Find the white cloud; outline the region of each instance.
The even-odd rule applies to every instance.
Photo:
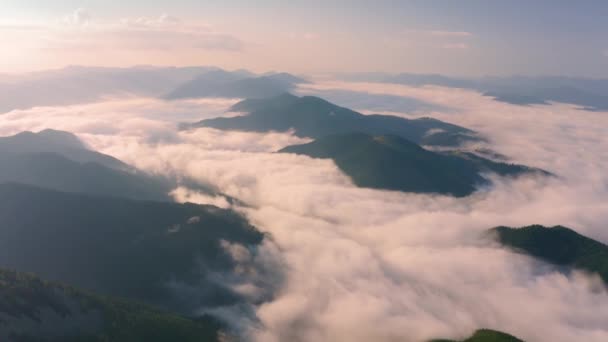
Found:
[[[254,263],[273,264],[279,251],[287,278],[285,284],[270,301],[257,308],[259,324],[249,326],[250,337],[259,341],[374,340],[423,340],[435,337],[463,337],[482,327],[504,330],[530,341],[608,341],[608,295],[597,278],[578,273],[566,276],[527,257],[506,251],[479,235],[495,225],[563,224],[603,241],[608,241],[605,224],[608,220],[608,139],[603,129],[608,126],[608,113],[588,112],[564,105],[522,107],[501,103],[471,91],[431,87],[331,82],[306,86],[321,89],[347,89],[417,98],[452,110],[436,110],[431,115],[478,130],[491,138],[491,147],[518,162],[547,169],[561,176],[554,179],[524,178],[516,180],[497,179],[494,189],[463,199],[440,196],[418,195],[357,188],[331,161],[272,152],[285,145],[306,141],[285,133],[257,134],[202,129],[176,133],[170,119],[160,114],[183,110],[184,104],[137,99],[127,106],[123,101],[76,106],[15,111],[0,117],[0,134],[9,134],[21,129],[50,127],[75,131],[92,146],[150,171],[177,173],[216,187],[250,206],[240,209],[261,229],[271,234],[279,249]],[[238,287],[239,292],[259,298],[266,283],[255,282]],[[250,262],[245,251],[226,246],[246,266]],[[200,117],[217,115],[218,111],[200,108]],[[227,310],[224,317],[239,319],[234,311]]]
[[[228,52],[234,52],[242,50],[245,44],[240,38],[227,33],[217,31],[207,24],[199,22],[187,22],[166,14],[155,17],[146,17],[124,18],[118,21],[113,21],[98,19],[93,21],[93,17],[86,9],[77,9],[72,13],[62,18],[56,24],[46,23],[40,23],[0,25],[0,32],[7,35],[6,39],[18,42],[26,40],[28,52],[21,50],[22,55],[54,52],[81,56],[88,53],[107,56],[114,56],[126,51],[146,50],[167,53],[171,53],[176,57],[182,54],[199,50],[214,50]]]
[[[212,205],[222,208],[229,208],[230,204],[225,197],[221,196],[212,196],[199,192],[191,190],[185,187],[178,187],[169,194],[174,198],[176,202],[183,203],[192,203]],[[187,223],[191,223],[190,219]]]
[[[138,28],[156,28],[165,26],[176,26],[183,22],[176,17],[167,14],[163,14],[157,17],[145,17],[129,18],[125,18],[121,19],[121,23],[127,26]]]
[[[216,31],[204,23],[184,22],[174,17],[165,14],[154,18],[147,17],[127,18],[121,19],[119,23],[103,22],[97,21],[94,26],[85,13],[71,15],[70,23],[79,23],[79,26],[86,26],[87,30],[80,30],[64,29],[55,31],[48,43],[47,48],[75,49],[85,47],[103,49],[119,48],[156,50],[175,49],[203,49],[237,51],[243,49],[243,42],[234,36]]]

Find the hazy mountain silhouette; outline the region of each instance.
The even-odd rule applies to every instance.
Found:
[[[278,95],[291,90],[299,83],[305,83],[305,80],[286,73],[268,74],[261,76],[253,77],[222,71],[212,71],[203,74],[184,84],[179,86],[168,94],[166,98],[171,99],[213,97],[242,98],[264,98]]]
[[[140,96],[160,98],[217,97],[248,97],[273,96],[292,89],[296,83],[306,82],[302,79],[285,73],[270,73],[259,75],[245,70],[225,71],[216,67],[164,67],[142,66],[123,68],[71,66],[62,69],[34,72],[15,75],[0,74],[0,92],[3,96],[0,100],[0,114],[17,109],[26,109],[38,106],[60,106],[93,102],[112,96]]]
[[[380,73],[341,74],[341,78],[353,81],[364,81],[393,83],[417,86],[431,85],[460,88],[472,89],[493,97],[500,101],[518,105],[545,104],[549,102],[567,103],[581,106],[589,110],[608,110],[608,79],[597,79],[574,77],[547,76],[533,77],[516,76],[508,77],[487,77],[472,79],[445,76],[434,74],[413,74],[405,73],[394,75]]]
[[[122,170],[132,170],[133,168],[119,160],[113,157],[91,150],[75,135],[69,132],[47,129],[36,133],[25,131],[12,136],[4,137],[0,137],[0,154],[20,154],[43,153],[54,153],[59,154],[69,159],[79,163],[96,163],[113,169]]]
[[[159,97],[200,74],[218,68],[208,67],[153,67],[143,66],[128,68],[113,68],[71,66],[62,69],[43,71],[17,75],[0,75],[0,92],[3,96],[0,100],[0,114],[15,109],[25,109],[37,106],[57,106],[91,102],[99,100],[106,96],[134,95],[138,96]]]
[[[444,106],[424,101],[416,98],[397,95],[373,93],[362,91],[335,89],[298,89],[298,93],[320,97],[332,103],[339,103],[343,106],[356,110],[363,110],[367,113],[380,113],[384,112],[405,113],[426,113],[436,111],[446,111],[450,109]]]
[[[186,128],[193,127],[209,127],[226,130],[254,131],[258,132],[277,131],[285,132],[293,129],[296,136],[318,138],[330,135],[354,132],[362,132],[374,135],[393,134],[423,145],[454,146],[470,141],[476,141],[480,139],[474,132],[465,128],[429,118],[413,119],[412,120],[388,115],[364,115],[355,111],[335,105],[318,97],[310,96],[299,97],[289,94],[284,94],[275,97],[263,99],[248,99],[234,105],[230,110],[237,112],[247,112],[249,115],[227,118],[223,117],[204,120],[197,123],[182,126]]]
[[[347,134],[328,136],[307,144],[290,146],[283,149],[279,152],[301,154],[316,158],[329,158],[359,186],[364,187],[420,193],[434,193],[447,194],[460,197],[468,195],[475,191],[478,187],[490,183],[482,176],[482,172],[492,172],[505,176],[514,176],[530,172],[543,172],[522,166],[491,161],[470,153],[458,152],[439,153],[427,150],[412,142],[395,135],[372,136],[362,133],[351,133]]]
[[[131,167],[115,158],[88,149],[76,136],[71,133],[51,130],[46,130],[38,133],[25,132],[9,137],[0,137],[0,182],[16,182],[64,191],[94,194],[141,199],[170,200],[168,194],[174,186],[171,181],[164,178],[150,175]]]

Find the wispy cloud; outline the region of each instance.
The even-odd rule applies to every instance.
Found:
[[[404,46],[404,45],[421,49],[437,49],[460,50],[465,50],[470,48],[474,35],[473,33],[465,31],[437,30],[406,29],[400,32],[395,36],[384,39],[388,42],[395,45]]]
[[[423,36],[439,38],[469,38],[474,36],[474,34],[470,32],[466,31],[439,30],[414,29],[406,29],[401,32],[405,35]]]
[[[433,36],[446,37],[470,37],[474,35],[470,32],[462,31],[450,31],[436,30],[432,30],[430,31],[420,31],[422,32],[426,32],[431,35]]]
[[[4,67],[13,70],[26,66],[39,65],[36,69],[68,62],[82,64],[120,65],[142,63],[163,63],[184,60],[183,64],[191,64],[206,57],[211,52],[216,54],[214,58],[219,59],[222,54],[231,54],[244,50],[246,43],[238,37],[229,33],[219,31],[201,20],[187,21],[165,14],[154,17],[137,17],[106,20],[84,9],[78,9],[71,13],[49,21],[25,22],[0,22],[0,37],[11,44],[3,52],[0,62]]]
[[[77,48],[81,47],[110,49],[114,48],[155,50],[178,49],[207,49],[237,51],[242,49],[244,44],[240,39],[231,35],[214,30],[210,25],[198,22],[185,22],[176,17],[167,14],[163,14],[157,17],[136,17],[124,18],[117,22],[92,21],[92,16],[87,10],[79,9],[62,20],[64,25],[55,30],[52,39],[47,40],[47,48]]]
[[[449,43],[443,45],[442,48],[447,49],[463,50],[469,48],[469,45],[464,43]]]

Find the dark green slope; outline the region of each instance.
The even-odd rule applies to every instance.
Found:
[[[523,342],[523,341],[511,335],[504,333],[492,330],[486,329],[482,329],[477,331],[470,337],[460,342]],[[459,342],[455,340],[441,339],[436,339],[428,342]]]
[[[106,198],[52,191],[14,184],[0,184],[0,267],[36,273],[48,279],[107,294],[137,299],[153,304],[185,312],[203,307],[210,307],[240,303],[243,298],[217,279],[219,275],[237,276],[231,273],[236,264],[222,246],[222,241],[243,245],[254,253],[257,246],[265,237],[239,215],[232,211],[210,206]]]
[[[97,295],[68,286],[45,281],[33,275],[0,269],[0,340],[10,342],[191,342],[217,341],[218,337],[219,324],[209,317],[193,319],[162,311],[133,301]]]
[[[15,182],[63,191],[150,200],[170,200],[168,194],[173,187],[172,182],[164,178],[149,175],[130,166],[113,157],[90,150],[72,133],[52,130],[45,130],[37,133],[24,132],[8,137],[0,137],[0,183]]]
[[[254,131],[258,132],[295,130],[297,136],[304,137],[319,138],[330,135],[354,132],[361,132],[374,135],[384,135],[388,134],[397,135],[417,143],[425,145],[448,146],[455,146],[468,141],[480,140],[473,131],[454,125],[429,118],[411,120],[394,116],[384,115],[365,115],[333,104],[320,98],[311,96],[298,97],[290,94],[284,94],[276,97],[264,99],[248,99],[234,105],[233,111],[250,113],[245,116],[208,119],[184,127],[209,127],[226,130]]]
[[[331,158],[341,170],[351,177],[356,186],[421,193],[438,193],[456,196],[465,196],[471,194],[478,186],[488,183],[480,174],[484,171],[491,171],[503,175],[516,175],[533,170],[523,166],[498,163],[467,153],[438,153],[427,150],[407,140],[397,136],[373,136],[362,133],[353,133],[326,137],[307,144],[285,147],[279,152],[301,154],[316,158]]]
[[[506,246],[553,264],[561,266],[566,266],[599,274],[604,281],[608,283],[608,246],[602,243],[582,235],[568,228],[560,226],[549,228],[538,225],[534,225],[521,228],[497,227],[490,231],[496,233],[500,243]]]

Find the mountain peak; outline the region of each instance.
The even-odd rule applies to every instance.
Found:
[[[70,132],[62,131],[51,129],[45,129],[36,133],[29,131],[20,132],[12,136],[4,137],[0,138],[0,142],[9,143],[11,142],[17,144],[24,145],[37,145],[41,147],[55,146],[59,147],[81,149],[87,149],[84,143],[74,134]]]
[[[300,97],[283,92],[273,97],[259,98],[250,98],[237,103],[231,107],[230,111],[248,113],[249,115],[227,118],[223,117],[208,119],[182,127],[210,127],[218,129],[263,132],[273,131],[282,132],[293,131],[298,137],[319,138],[331,135],[342,134],[354,132],[361,132],[373,135],[395,135],[422,145],[445,146],[457,146],[465,142],[483,140],[475,132],[459,126],[433,119],[409,119],[388,115],[366,115],[335,104],[316,96],[304,96]]]

